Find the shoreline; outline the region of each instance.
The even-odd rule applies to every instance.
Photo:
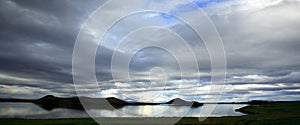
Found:
[[[227,124],[231,125],[236,124],[254,124],[252,125],[261,124],[283,125],[282,124],[296,125],[300,123],[300,102],[279,102],[277,103],[267,103],[256,106],[252,105],[243,107],[235,110],[247,114],[242,116],[235,116],[213,117],[209,117],[203,121],[200,122],[198,117],[184,117],[175,124],[179,124],[177,125],[186,124],[190,125],[197,124]],[[83,125],[87,124],[94,125],[99,124],[91,118],[72,118],[50,119],[32,119],[10,118],[0,118],[0,123],[4,125],[41,125],[39,124],[54,125],[60,124],[69,125]],[[169,121],[180,119],[177,117],[156,117],[138,118],[130,117],[126,118],[122,117],[108,117],[106,118],[97,118],[103,124],[122,124],[126,125],[135,124],[164,124]]]

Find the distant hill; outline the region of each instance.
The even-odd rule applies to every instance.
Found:
[[[32,102],[48,110],[52,110],[54,108],[68,108],[79,109],[83,109],[82,103],[85,104],[85,108],[92,109],[106,109],[113,110],[116,108],[120,108],[126,105],[128,105],[128,103],[124,101],[113,97],[107,98],[98,98],[80,97],[62,98],[56,97],[52,95],[48,95],[44,97],[34,101]]]
[[[37,100],[31,101],[34,103],[40,106],[41,107],[45,108],[43,109],[51,110],[55,108],[70,108],[79,109],[83,109],[83,108],[78,98],[77,97],[67,98],[62,98],[56,97],[52,95],[48,95],[46,96],[41,98]]]
[[[51,110],[57,108],[63,108],[78,109],[82,109],[86,108],[91,109],[101,109],[114,110],[120,108],[124,106],[147,105],[156,105],[167,104],[175,106],[189,106],[196,107],[201,106],[204,104],[197,102],[193,101],[191,102],[183,100],[179,98],[174,99],[169,101],[165,103],[161,103],[141,102],[127,102],[123,100],[114,97],[104,98],[100,98],[80,97],[76,97],[64,98],[56,97],[52,95],[48,95],[36,100],[22,99],[0,99],[0,102],[30,102],[40,106],[41,107],[47,110]],[[81,105],[84,104],[84,107]]]
[[[178,106],[187,106],[198,107],[203,105],[203,103],[201,103],[194,101],[186,101],[179,98],[174,98],[176,99],[173,99],[167,102],[166,104],[168,104]]]
[[[256,105],[254,104],[259,105],[267,103],[271,103],[273,101],[260,100],[252,100],[247,103],[254,105]]]

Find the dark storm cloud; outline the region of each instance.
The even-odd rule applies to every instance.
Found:
[[[65,84],[72,84],[71,65],[73,47],[78,33],[81,26],[88,16],[93,10],[105,1],[81,1],[77,0],[71,1],[63,0],[65,1],[57,0],[49,1],[29,0],[25,1],[19,0],[4,0],[0,2],[0,52],[0,74],[5,76],[6,78],[1,80],[3,84],[12,86],[17,85],[22,88],[28,86],[51,90],[61,94],[68,93],[68,89],[74,93],[74,87]]]

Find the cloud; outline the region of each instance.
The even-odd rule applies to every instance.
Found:
[[[187,25],[173,17],[160,13],[152,13],[141,13],[129,16],[114,25],[105,36],[102,45],[98,47],[96,58],[96,74],[101,92],[91,84],[79,86],[79,90],[89,96],[98,97],[114,96],[128,100],[157,101],[162,101],[177,97],[189,100],[196,100],[205,101],[207,95],[217,93],[210,90],[211,64],[209,55],[202,40]],[[226,83],[222,101],[247,101],[251,99],[299,100],[299,77],[300,59],[299,52],[300,26],[299,22],[300,18],[299,9],[300,2],[296,0],[267,0],[263,1],[255,0],[247,0],[241,1],[237,0],[215,1],[200,0],[194,2],[208,14],[221,35],[226,53],[228,66]],[[0,81],[1,96],[12,97],[37,98],[47,94],[53,94],[59,96],[75,96],[71,71],[72,67],[72,54],[77,34],[86,19],[97,7],[105,2],[93,0],[84,2],[77,0],[72,1],[66,0],[39,1],[33,0],[24,1],[4,0],[0,2]],[[188,74],[184,74],[181,78],[180,68],[173,55],[159,48],[147,48],[140,51],[133,56],[129,68],[132,79],[131,83],[121,79],[116,82],[112,79],[111,68],[111,63],[113,51],[125,57],[143,42],[148,40],[159,43],[166,42],[171,49],[181,51],[177,56],[184,60],[183,64],[191,65],[193,60],[183,48],[181,44],[174,44],[178,40],[164,30],[153,29],[146,32],[140,32],[127,37],[128,44],[126,44],[125,50],[116,50],[116,47],[127,33],[140,27],[149,25],[162,26],[176,32],[182,37],[195,53],[196,59],[200,69],[190,69]],[[145,7],[152,6],[169,8],[171,13],[179,13],[183,15],[188,15],[198,8],[192,8],[186,1],[169,2],[163,4],[155,0],[142,2]],[[161,67],[166,72],[167,80],[158,75],[153,75],[153,80],[150,88],[149,72],[155,67]],[[92,43],[96,43],[97,28],[93,27],[83,32],[87,34]],[[111,15],[121,13],[120,9],[113,8],[106,14]],[[116,71],[123,74],[125,66]],[[170,3],[177,6],[166,6]],[[103,24],[100,17],[99,25]],[[196,22],[201,26],[203,22]],[[157,98],[146,99],[152,96]]]

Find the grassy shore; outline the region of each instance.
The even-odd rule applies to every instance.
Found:
[[[300,102],[278,102],[274,103],[268,103],[260,105],[254,106],[247,106],[237,110],[243,112],[249,114],[244,116],[235,116],[221,117],[207,118],[205,121],[199,122],[198,118],[186,117],[180,120],[177,124],[200,124],[229,125],[243,124],[248,125],[300,125]],[[61,125],[95,125],[97,124],[93,119],[89,118],[77,118],[75,119],[0,119],[0,124],[3,125]],[[176,118],[100,118],[101,123],[108,124],[114,124],[112,125],[119,124],[161,124],[167,121],[175,119]]]

